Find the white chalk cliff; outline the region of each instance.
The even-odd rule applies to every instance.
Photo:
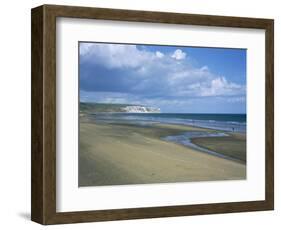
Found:
[[[132,105],[124,107],[121,109],[125,112],[132,113],[160,113],[160,108],[153,107],[149,107],[134,105],[130,106]]]

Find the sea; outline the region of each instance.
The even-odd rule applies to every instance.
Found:
[[[193,126],[214,129],[224,131],[246,133],[246,114],[213,114],[186,113],[100,113],[98,114],[92,114],[95,119],[96,120],[108,122],[122,122],[135,124],[146,125],[158,123],[175,124]]]

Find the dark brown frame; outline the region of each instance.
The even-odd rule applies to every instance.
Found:
[[[48,5],[44,5],[32,9],[32,128],[32,154],[31,161],[32,165],[31,208],[31,220],[43,224],[56,224],[82,222],[132,219],[207,214],[239,212],[249,211],[274,210],[274,72],[274,21],[270,19],[264,19],[232,17],[154,12],[81,7]],[[265,59],[266,69],[265,75],[266,79],[266,159],[265,164],[266,172],[265,201],[257,201],[191,205],[156,207],[93,211],[65,212],[60,213],[56,212],[56,21],[56,17],[64,17],[96,19],[130,21],[135,22],[163,23],[231,27],[264,29],[266,33],[266,55]]]

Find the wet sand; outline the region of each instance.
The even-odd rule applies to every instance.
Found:
[[[79,186],[117,185],[177,182],[204,181],[225,180],[246,179],[246,163],[234,161],[215,156],[178,144],[162,140],[161,138],[170,135],[174,135],[189,131],[204,131],[205,129],[187,126],[160,124],[149,126],[142,126],[126,124],[115,124],[97,123],[81,118],[80,123],[79,164]],[[216,143],[212,143],[213,146],[220,146],[224,142],[220,142],[220,137],[215,137]],[[236,138],[231,140],[235,142]]]
[[[217,138],[215,137],[210,137],[194,138],[192,139],[192,143],[209,150],[224,154],[225,156],[230,157],[239,161],[246,163],[246,136],[245,134],[237,133],[229,133],[228,132],[229,136]]]

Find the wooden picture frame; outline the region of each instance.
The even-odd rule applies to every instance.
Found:
[[[193,215],[268,210],[273,210],[274,206],[274,73],[274,21],[270,19],[245,18],[188,14],[153,12],[123,10],[68,6],[45,5],[32,9],[32,123],[32,156],[31,161],[32,165],[31,210],[31,220],[43,224],[58,224],[82,222],[102,221],[164,217]],[[94,211],[56,212],[56,21],[56,17],[65,17],[91,19],[114,20],[137,22],[162,23],[211,26],[264,29],[266,36],[265,64],[266,68],[266,132],[265,175],[266,179],[265,186],[265,200],[260,201],[238,202],[173,206],[120,209]]]

